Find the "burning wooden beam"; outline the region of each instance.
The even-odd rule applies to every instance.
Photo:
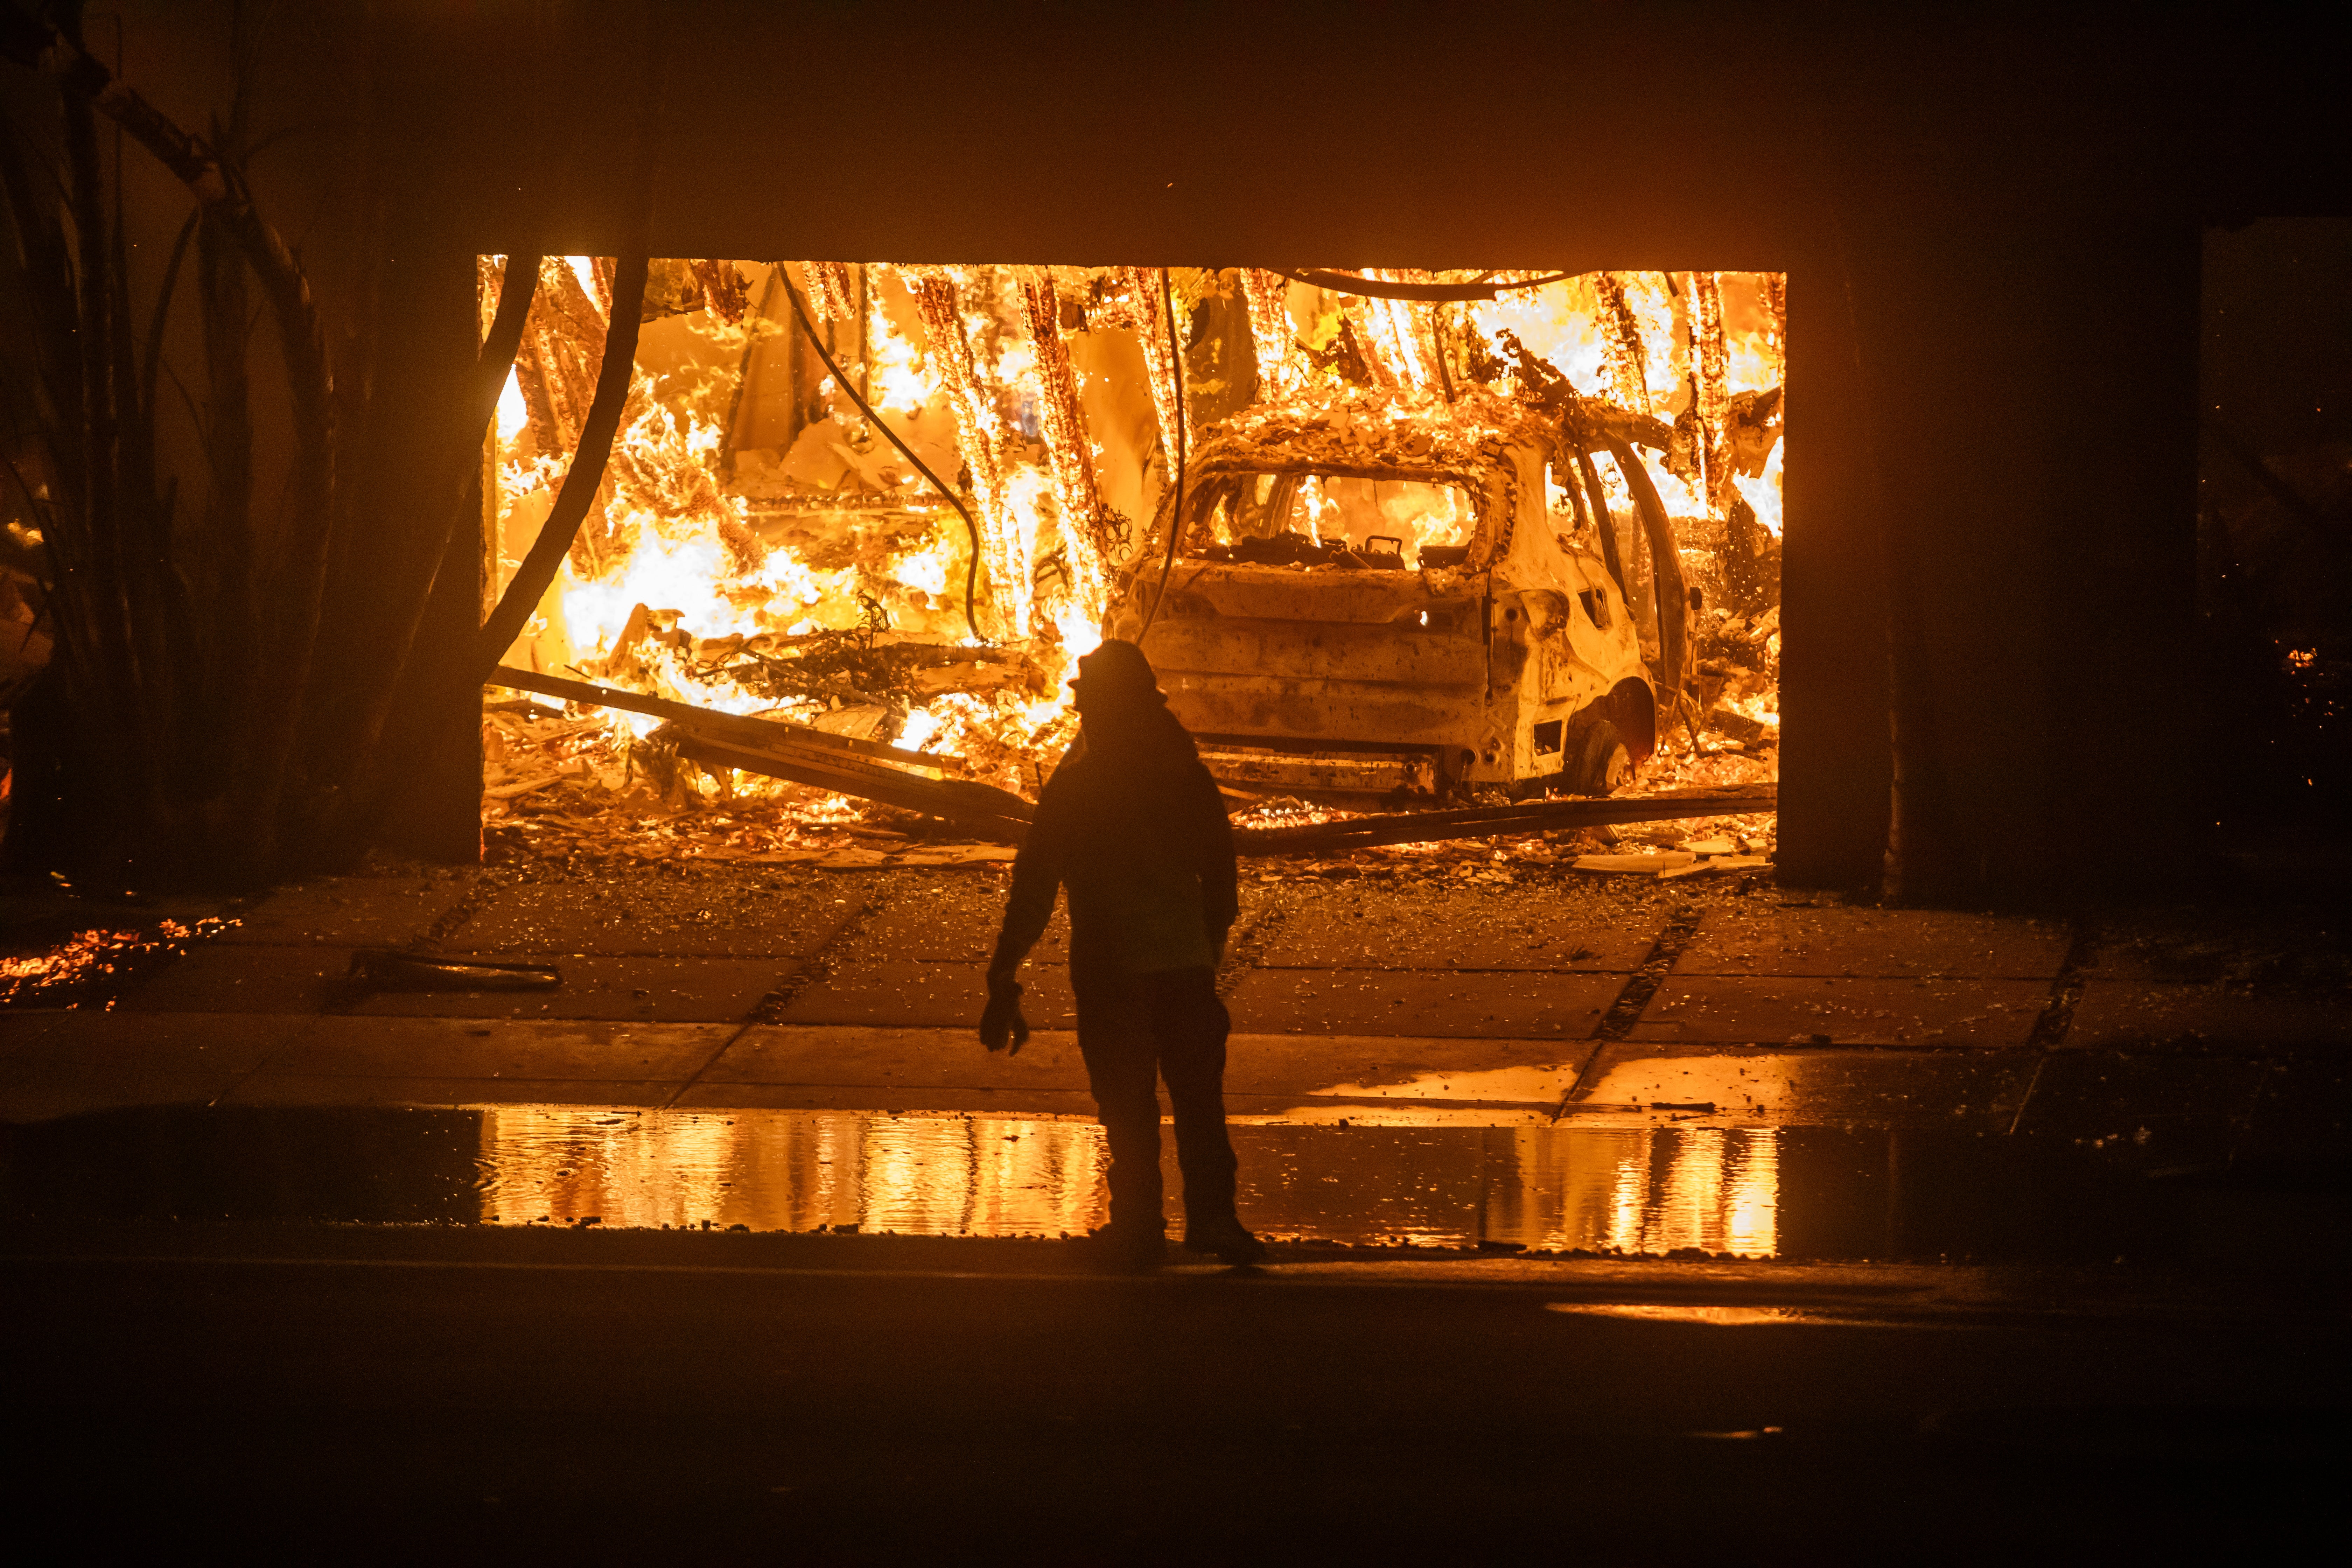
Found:
[[[857,323],[863,331],[863,323],[858,321],[856,289],[846,264],[835,261],[804,261],[798,263],[807,282],[809,305],[819,319],[829,323]]]
[[[1127,288],[1139,341],[1146,363],[1150,392],[1164,447],[1172,467],[1175,453],[1184,442],[1175,357],[1177,337],[1163,302],[1163,268],[1126,266],[1116,270]]]
[[[1628,410],[1646,416],[1651,411],[1647,385],[1646,356],[1642,335],[1621,275],[1604,272],[1594,275],[1594,290],[1598,301],[1604,364],[1613,385],[1616,401]]]
[[[1616,825],[1777,812],[1776,784],[1677,791],[1651,796],[1533,801],[1486,807],[1380,815],[1297,826],[1243,828],[1234,834],[1237,853],[1249,856],[1338,854],[1381,845],[1424,842]]]
[[[1307,384],[1307,364],[1297,345],[1286,301],[1288,280],[1282,274],[1266,268],[1239,268],[1250,323],[1258,382],[1258,401],[1266,402],[1285,400],[1299,395]]]
[[[983,563],[1000,635],[1024,638],[1031,633],[1031,542],[1013,517],[1008,494],[1007,426],[992,390],[982,377],[962,320],[959,282],[948,268],[907,267],[899,269],[915,300],[929,342],[931,364],[948,392],[960,433],[961,453],[980,519]]]
[[[1391,310],[1404,308],[1400,301],[1344,293],[1338,297],[1341,314],[1374,387],[1389,393],[1419,386],[1409,340],[1401,341],[1391,318]]]
[[[1039,424],[1060,517],[1066,579],[1055,598],[1087,620],[1089,607],[1104,603],[1108,594],[1109,563],[1118,546],[1115,527],[1099,493],[1086,420],[1068,346],[1060,331],[1060,304],[1050,268],[1020,268],[1016,286],[1035,354]]]
[[[1693,303],[1691,324],[1696,389],[1696,410],[1701,431],[1699,456],[1703,480],[1702,493],[1711,510],[1721,511],[1730,496],[1727,429],[1729,418],[1728,358],[1718,273],[1709,271],[1688,274]]]
[[[740,273],[730,260],[695,259],[688,264],[700,289],[705,307],[712,315],[731,324],[740,323],[749,304]]]
[[[702,730],[680,725],[673,735],[679,753],[708,767],[738,769],[832,791],[955,822],[982,837],[1016,844],[1024,840],[1034,808],[1017,795],[971,780],[933,780],[844,752],[830,752],[797,744],[757,743],[714,736]]]
[[[502,665],[485,684],[539,693],[583,705],[633,712],[705,731],[751,745],[808,747],[872,758],[906,766],[918,766],[952,773],[966,773],[968,766],[961,758],[911,752],[785,721],[730,714],[669,700]]]

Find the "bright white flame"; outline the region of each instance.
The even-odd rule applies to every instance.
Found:
[[[948,563],[944,553],[933,546],[926,545],[922,550],[894,558],[892,569],[897,580],[904,585],[934,596],[945,594],[948,584]]]
[[[1673,297],[1669,294],[1666,275],[1662,272],[1639,272],[1624,274],[1627,300],[1643,344],[1647,387],[1654,410],[1662,412],[1682,390],[1689,359],[1687,341],[1676,328]]]
[[[922,751],[940,734],[940,722],[926,710],[917,709],[910,711],[895,744],[905,750]]]
[[[1055,617],[1065,652],[1064,667],[1056,678],[1057,684],[1075,678],[1077,673],[1077,659],[1097,649],[1103,640],[1098,626],[1084,606],[1073,604],[1062,608]]]
[[[502,442],[512,441],[528,424],[528,410],[516,372],[510,369],[497,405],[497,437]]]
[[[921,349],[898,331],[888,311],[877,306],[869,315],[867,396],[877,408],[911,413],[925,408],[939,393],[938,381],[925,367]]]
[[[1473,303],[1468,309],[1470,321],[1492,344],[1502,331],[1508,330],[1531,352],[1549,362],[1583,395],[1609,395],[1594,292],[1589,281],[1579,277],[1533,289],[1503,290],[1494,300]],[[1489,351],[1502,357],[1498,347]]]
[[[1755,477],[1734,473],[1732,481],[1763,526],[1775,538],[1782,534],[1783,456],[1785,441],[1776,440],[1760,476]]]

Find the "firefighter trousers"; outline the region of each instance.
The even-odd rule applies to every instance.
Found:
[[[1188,1226],[1194,1227],[1234,1218],[1235,1160],[1223,1119],[1223,1076],[1231,1018],[1214,990],[1213,970],[1202,967],[1134,974],[1072,975],[1078,1016],[1078,1040],[1110,1151],[1109,1191],[1112,1226],[1124,1233],[1159,1235],[1164,1227],[1157,1080],[1164,1079],[1169,1089]]]

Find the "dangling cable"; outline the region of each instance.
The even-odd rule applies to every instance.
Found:
[[[1182,367],[1183,344],[1176,328],[1170,268],[1161,268],[1163,307],[1167,319],[1174,385],[1176,463],[1175,468],[1174,504],[1171,508],[1170,539],[1160,583],[1136,640],[1139,646],[1151,628],[1165,595],[1182,533],[1186,458],[1186,415]]]
[[[975,613],[976,581],[981,552],[980,531],[967,505],[933,472],[878,415],[858,389],[843,373],[817,332],[809,313],[781,261],[773,264],[799,321],[811,344],[839,386],[852,400],[872,426],[883,435],[958,511],[967,530],[971,546],[964,605],[969,631],[975,639],[981,638]]]

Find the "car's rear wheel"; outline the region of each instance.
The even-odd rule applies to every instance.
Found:
[[[1615,724],[1602,719],[1587,731],[1580,749],[1573,788],[1577,795],[1607,796],[1633,781],[1633,765],[1630,749]]]

